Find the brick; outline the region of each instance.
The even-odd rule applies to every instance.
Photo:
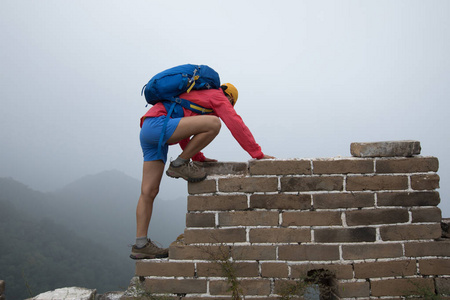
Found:
[[[306,242],[311,241],[311,234],[310,229],[286,228],[258,228],[256,229],[250,229],[249,235],[250,243],[283,243],[302,242]]]
[[[186,226],[189,227],[214,227],[215,225],[215,215],[212,213],[187,213],[186,216]]]
[[[348,176],[347,178],[346,189],[349,191],[362,191],[371,190],[375,191],[382,190],[406,190],[408,187],[408,177],[401,175],[385,175],[363,176]]]
[[[217,261],[212,263],[197,263],[197,277],[227,277],[227,275],[224,271],[221,261]],[[257,277],[259,272],[259,267],[257,262],[234,262],[232,266],[233,270],[234,270],[237,277]]]
[[[279,213],[274,211],[239,211],[237,212],[223,212],[219,213],[219,226],[273,226],[277,226],[278,224]]]
[[[184,235],[186,244],[197,243],[221,243],[246,242],[246,235],[245,228],[232,228],[230,229],[199,229],[193,230],[189,229],[185,229]]]
[[[351,158],[349,159],[327,159],[313,160],[313,174],[333,174],[366,173],[374,173],[374,163],[373,159],[357,159]]]
[[[315,242],[324,243],[330,243],[353,242],[374,242],[376,239],[376,232],[375,228],[361,227],[363,228],[337,228],[315,229],[314,232],[314,238]]]
[[[200,246],[180,245],[173,242],[169,247],[169,258],[176,260],[210,260],[219,257],[223,255],[224,251],[228,251],[228,247],[224,246]]]
[[[433,157],[411,157],[413,158],[376,159],[376,173],[406,173],[429,172],[437,172],[439,165],[437,158]]]
[[[158,276],[163,277],[167,276],[169,277],[173,276],[176,277],[180,276],[187,277],[193,277],[195,272],[194,263],[179,262],[175,262],[171,261],[170,262],[164,261],[163,262],[156,260],[155,261],[149,260],[142,260],[136,262],[136,267],[135,271],[137,276]]]
[[[299,264],[291,265],[291,278],[305,278],[308,274],[309,271],[314,270],[321,270],[321,269],[330,271],[336,279],[353,279],[353,270],[352,265],[348,264],[314,264],[308,263],[306,264]]]
[[[191,194],[195,194],[212,193],[216,192],[216,181],[214,180],[203,180],[203,181],[195,183],[188,182],[188,193]]]
[[[274,192],[278,191],[278,177],[234,177],[232,178],[219,178],[219,191],[224,192]]]
[[[374,193],[325,193],[323,194],[313,194],[313,207],[316,209],[324,209],[347,208],[352,208],[373,207],[375,202],[374,201]]]
[[[317,177],[283,177],[280,179],[281,183],[281,192],[291,192],[322,191],[343,191],[343,177],[339,176],[319,176]]]
[[[355,278],[374,278],[383,277],[406,276],[416,275],[416,260],[405,260],[403,261],[374,262],[364,263],[354,263]]]
[[[207,288],[207,284],[206,280],[198,279],[164,279],[146,278],[144,283],[146,288],[152,293],[165,293],[176,294],[199,293],[206,293]]]
[[[249,169],[251,175],[311,175],[311,164],[310,160],[254,160],[249,163]]]
[[[381,192],[383,193],[377,193],[377,202],[378,206],[437,206],[440,202],[440,197],[438,192],[385,192],[387,193]]]
[[[425,275],[450,275],[450,259],[427,259],[425,260],[419,260],[419,266],[420,274]]]
[[[242,290],[242,294],[247,296],[254,295],[270,295],[270,288],[271,282],[267,279],[243,279],[239,281]],[[216,281],[211,280],[209,284],[210,294],[213,295],[230,295],[232,291],[229,291],[229,286],[228,282],[224,280]]]
[[[399,225],[380,227],[380,234],[383,241],[391,241],[408,240],[431,239],[435,239],[441,237],[441,231],[440,224],[429,224],[425,225]]]
[[[366,297],[370,296],[370,287],[369,282],[336,282],[333,287],[333,291],[338,297],[345,298],[362,297]]]
[[[411,176],[411,188],[414,190],[431,190],[438,189],[439,187],[439,182],[440,180],[439,175],[435,174],[427,174],[423,175],[415,175]]]
[[[298,210],[306,209],[310,209],[311,205],[311,196],[303,194],[299,195],[285,194],[254,194],[250,196],[250,208],[273,209],[300,209]]]
[[[415,208],[411,209],[412,215],[412,223],[432,222],[437,223],[437,222],[441,222],[442,218],[441,211],[439,208],[435,207],[431,208]]]
[[[417,242],[405,243],[405,256],[410,257],[440,256],[450,257],[450,240],[438,240],[440,241],[424,242]]]
[[[373,244],[349,245],[343,245],[342,247],[343,255],[342,253],[343,259],[350,260],[368,259],[385,258],[394,258],[403,256],[403,249],[401,244],[397,244],[387,243],[389,244],[371,243]]]
[[[296,211],[297,212],[286,212],[282,213],[282,226],[323,226],[342,225],[341,212],[337,211],[304,211],[300,212]]]
[[[248,208],[247,200],[247,196],[243,195],[216,195],[212,196],[188,196],[188,211],[206,211],[210,210],[214,211],[229,210],[244,210]]]
[[[379,142],[359,143],[351,143],[350,149],[352,156],[363,157],[408,157],[420,154],[421,149],[419,141],[405,140],[407,141],[383,141]]]
[[[282,245],[278,247],[278,260],[304,261],[316,261],[335,260],[339,260],[339,246],[331,245]]]
[[[247,163],[235,162],[204,162],[199,164],[200,167],[209,175],[246,175],[248,172],[248,167]]]
[[[232,256],[234,260],[272,260],[276,259],[276,246],[261,246],[233,246],[231,250]]]
[[[363,209],[365,210],[349,211],[346,212],[346,221],[348,226],[366,225],[389,224],[404,223],[409,221],[409,212],[405,209]]]
[[[288,265],[285,263],[274,263],[271,262],[267,263],[261,263],[261,275],[262,277],[271,278],[287,278],[288,276]]]
[[[420,295],[419,288],[423,288],[431,290],[434,290],[434,283],[432,278],[400,278],[398,279],[376,280],[371,280],[371,288],[372,296],[403,296]]]
[[[435,278],[436,290],[437,291],[439,295],[449,295],[450,293],[450,277],[447,277],[443,278]]]

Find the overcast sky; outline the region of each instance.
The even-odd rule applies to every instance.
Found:
[[[40,1],[0,0],[0,7],[0,152],[0,177],[12,177],[40,191],[52,191],[85,175],[115,169],[141,180],[142,156],[139,144],[139,119],[147,110],[144,98],[140,96],[141,87],[155,74],[172,66],[187,63],[208,64],[219,72],[222,82],[232,82],[239,90],[239,100],[236,107],[265,153],[282,159],[350,156],[350,143],[393,140],[417,140],[421,142],[422,155],[439,157],[441,208],[445,217],[450,217],[450,141],[448,133],[450,98],[450,1],[377,0],[369,1],[263,1],[194,1]],[[246,161],[250,158],[223,126],[220,136],[204,150],[206,156],[223,161]],[[186,185],[184,181],[164,178],[160,198],[186,197]],[[180,151],[177,145],[169,151],[169,157],[176,158]]]

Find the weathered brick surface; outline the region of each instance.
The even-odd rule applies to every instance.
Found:
[[[336,228],[314,229],[314,241],[322,243],[329,243],[352,242],[374,242],[376,239],[376,232],[375,228],[361,227],[363,228]]]
[[[331,245],[283,245],[278,247],[278,259],[281,260],[304,261],[323,261],[330,260],[330,261],[339,259],[339,246]]]
[[[339,297],[343,298],[360,297],[366,297],[370,296],[370,287],[369,282],[336,282],[333,288],[334,293]]]
[[[366,225],[389,224],[400,223],[404,223],[409,221],[409,214],[407,209],[363,209],[365,210],[350,211],[346,212],[346,221],[349,226]]]
[[[410,240],[431,239],[435,239],[441,237],[441,231],[440,224],[428,224],[426,225],[397,225],[381,227],[380,230],[380,234],[383,241],[389,241]]]
[[[242,289],[244,295],[270,295],[271,284],[270,280],[266,279],[241,279],[240,282],[240,286]],[[211,295],[230,295],[232,291],[229,291],[229,286],[227,281],[222,280],[218,281],[214,280],[215,281],[210,281],[209,286]]]
[[[194,293],[206,293],[207,287],[207,281],[203,279],[185,279],[181,280],[175,279],[165,279],[145,278],[145,288],[154,293],[175,293],[179,294]]]
[[[301,194],[302,195],[282,194],[255,194],[250,196],[250,208],[273,209],[297,209],[302,210],[311,208],[311,195]]]
[[[324,177],[283,177],[280,179],[281,183],[281,192],[291,192],[322,191],[342,191],[343,187],[343,177],[339,176],[328,176]]]
[[[307,242],[311,241],[311,231],[308,229],[286,228],[258,228],[254,229],[250,229],[249,233],[250,243],[282,243],[303,242]]]
[[[434,290],[434,283],[432,278],[400,278],[398,279],[376,280],[371,281],[371,290],[372,296],[400,296],[419,295],[419,287],[421,287],[430,290]]]
[[[247,200],[247,196],[243,195],[217,195],[213,196],[188,196],[188,211],[203,211],[210,210],[214,211],[219,210],[244,210],[248,208]]]
[[[450,240],[446,239],[447,240],[442,240],[430,242],[412,242],[404,244],[405,248],[405,255],[408,257],[418,257],[435,256],[439,256],[450,257]]]
[[[155,260],[144,260],[136,262],[136,276],[166,276],[170,277],[175,276],[180,276],[193,277],[195,269],[194,263],[179,262],[171,262]]]
[[[273,245],[266,246],[254,245],[249,246],[232,246],[231,253],[234,260],[247,260],[251,259],[258,260],[276,260],[276,255],[277,247]]]
[[[196,246],[185,245],[181,245],[174,243],[169,246],[169,255],[170,259],[181,260],[209,260],[215,257],[222,257],[224,252],[228,253],[228,247],[218,246],[202,246],[194,245]]]
[[[406,190],[408,187],[408,177],[403,175],[384,175],[364,176],[360,176],[356,175],[347,177],[346,188],[349,191],[363,191],[370,190],[374,191],[385,190]]]
[[[326,193],[322,194],[313,194],[313,205],[315,209],[324,209],[347,208],[352,208],[373,207],[375,202],[373,193]]]
[[[426,259],[424,260],[419,260],[419,266],[420,274],[425,275],[450,275],[450,259]]]
[[[249,169],[251,175],[297,175],[301,174],[306,175],[311,175],[311,164],[310,160],[289,160],[285,161],[281,160],[254,160],[249,163]]]
[[[227,277],[228,275],[224,272],[223,267],[221,261],[216,261],[209,263],[197,263],[197,276],[202,277]],[[256,262],[237,262],[233,263],[233,267],[236,273],[234,274],[238,277],[257,277],[259,273],[258,263]]]
[[[195,183],[188,183],[188,193],[191,194],[213,193],[216,192],[216,181],[214,180],[208,180],[208,179],[203,181]]]
[[[350,151],[353,156],[362,157],[408,157],[420,154],[421,148],[419,141],[412,141],[409,140],[405,141],[383,141],[379,142],[359,143],[351,143],[350,147]]]
[[[232,228],[228,229],[210,229],[194,230],[186,229],[184,233],[185,239],[186,244],[198,243],[223,243],[242,242],[246,242],[246,235],[245,228]]]
[[[441,222],[442,218],[440,209],[436,207],[432,208],[415,208],[411,209],[412,217],[412,223],[431,222]]]
[[[219,178],[219,191],[222,192],[276,192],[278,189],[278,179],[275,177],[235,177],[231,178]]]
[[[204,162],[197,164],[209,175],[246,175],[248,172],[248,167],[247,163],[239,162]]]
[[[187,213],[186,216],[186,226],[189,227],[214,227],[215,225],[215,215],[211,213]]]
[[[296,264],[291,266],[291,278],[305,278],[308,274],[309,271],[314,270],[328,270],[334,275],[336,279],[353,279],[353,270],[352,265],[348,264],[314,264],[308,263],[306,264]]]
[[[267,278],[287,278],[288,276],[288,267],[287,263],[283,263],[283,262],[279,263],[267,262],[261,264],[261,276]]]
[[[377,202],[378,206],[437,206],[440,202],[440,197],[438,192],[384,192],[380,193],[377,193]]]
[[[341,214],[339,211],[298,211],[294,212],[284,212],[282,215],[282,226],[323,226],[342,225]]]
[[[376,159],[376,173],[406,173],[429,172],[437,172],[439,164],[437,158],[431,157],[412,157],[414,158]]]
[[[388,277],[401,276],[410,276],[416,274],[416,260],[406,260],[402,261],[395,261],[360,263],[354,263],[355,278],[361,279],[366,278]]]
[[[403,251],[402,244],[398,243],[376,243],[374,244],[368,244],[346,245],[342,245],[343,258],[351,260],[364,259],[391,258],[395,258],[403,256]]]
[[[374,173],[374,163],[373,159],[329,159],[325,160],[324,159],[320,160],[313,160],[313,174],[338,174],[361,173]]]
[[[411,176],[411,185],[412,189],[417,190],[433,190],[439,188],[439,182],[440,180],[439,175],[435,174],[427,174],[423,175],[415,175]]]
[[[435,278],[436,289],[439,294],[444,295],[450,295],[450,277],[445,277],[443,278]],[[448,299],[446,298],[445,298],[443,299]]]
[[[219,213],[219,226],[236,226],[240,225],[245,226],[255,226],[259,225],[264,226],[277,226],[278,224],[279,213],[274,211],[240,211],[236,212],[223,212]]]

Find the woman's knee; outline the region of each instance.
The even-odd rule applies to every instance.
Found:
[[[153,202],[159,192],[159,187],[144,187],[141,191],[141,196],[148,202]]]
[[[215,116],[211,116],[210,125],[213,132],[217,134],[220,131],[221,127],[221,122],[219,118]]]

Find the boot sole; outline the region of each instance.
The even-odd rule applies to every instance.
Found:
[[[134,253],[130,254],[130,258],[135,260],[146,259],[151,259],[166,258],[169,256],[167,255],[154,255],[136,254],[132,254]]]
[[[172,178],[182,178],[189,182],[193,183],[203,181],[205,178],[206,180],[207,175],[206,175],[202,178],[191,178],[180,175],[173,173],[169,172],[169,170],[167,170],[166,173],[166,175]]]

